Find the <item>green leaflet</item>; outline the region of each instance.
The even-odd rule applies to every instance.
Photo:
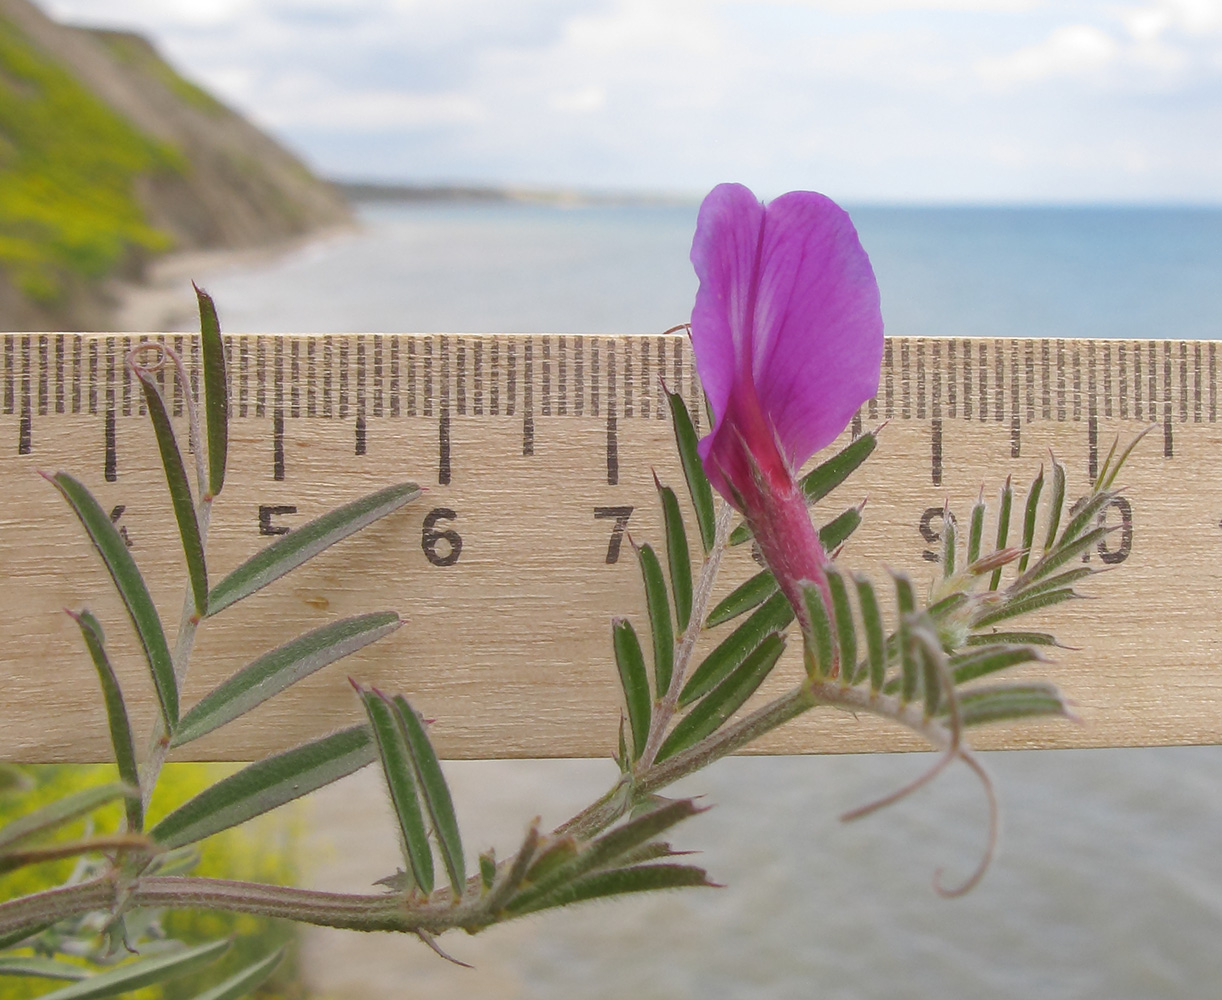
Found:
[[[107,713],[111,740],[120,779],[132,788],[140,787],[132,733],[122,693],[116,676],[105,651],[103,630],[95,616],[86,609],[79,613],[67,612],[78,625],[97,672]],[[127,826],[130,831],[139,832],[143,827],[143,813],[141,796],[128,796],[125,802]]]
[[[962,724],[966,727],[992,722],[1038,716],[1066,716],[1068,712],[1060,692],[1052,684],[1040,683],[1000,685],[975,689],[963,692],[959,698]]]
[[[307,633],[263,655],[225,681],[202,699],[181,719],[171,741],[171,747],[182,746],[224,725],[325,666],[351,654],[398,629],[403,622],[395,612],[378,612],[340,620]]]
[[[209,491],[212,496],[219,494],[223,486],[226,467],[228,439],[228,384],[225,353],[218,318],[213,301],[207,293],[193,284],[197,296],[200,318],[209,470]]]
[[[172,662],[161,621],[137,566],[118,531],[86,487],[68,473],[60,472],[46,478],[58,489],[73,509],[101,557],[128,612],[139,639],[154,681],[166,730],[172,732],[178,720],[178,690]]]
[[[0,976],[32,976],[47,979],[76,981],[86,978],[90,972],[81,966],[37,956],[0,956]]]
[[[676,442],[684,474],[699,527],[703,551],[707,555],[713,547],[715,531],[715,519],[712,489],[701,463],[697,447],[698,438],[687,407],[679,394],[665,390],[669,402]]]
[[[405,735],[391,703],[378,691],[353,684],[364,705],[375,741],[401,834],[405,860],[409,867],[416,886],[426,895],[432,892],[434,885],[434,870],[432,852],[416,787],[416,782]]]
[[[1048,633],[1029,631],[1014,631],[998,632],[997,631],[968,636],[966,646],[979,646],[999,643],[1020,645],[1053,646],[1061,646],[1054,636]]]
[[[908,703],[915,697],[918,683],[918,665],[913,644],[910,637],[909,619],[914,614],[916,602],[912,583],[906,575],[894,573],[893,580],[895,585],[899,624],[896,632],[901,665],[901,698],[903,702]]]
[[[856,627],[854,622],[846,583],[841,573],[829,565],[826,572],[829,589],[832,600],[833,620],[837,650],[837,655],[842,677],[845,682],[851,684],[856,682],[854,675],[857,659]]]
[[[621,617],[612,620],[613,648],[624,696],[629,725],[632,735],[633,748],[632,759],[637,760],[643,752],[648,738],[651,719],[651,698],[648,678],[640,643],[631,622]]]
[[[419,716],[403,696],[397,694],[391,700],[404,734],[416,777],[455,899],[461,898],[465,890],[466,877],[463,850],[459,827],[450,792],[438,759]]]
[[[1019,560],[1017,569],[1020,576],[1026,569],[1029,561],[1034,540],[1038,513],[1039,501],[1044,482],[1044,472],[1041,464],[1040,471],[1032,482],[1028,495],[1026,503],[1022,536],[1022,545],[1023,553]]]
[[[596,872],[559,887],[550,894],[535,900],[531,906],[515,911],[515,916],[546,909],[560,907],[594,899],[637,892],[699,886],[716,886],[708,880],[706,870],[693,866],[670,864],[647,864],[632,867]]]
[[[784,650],[785,642],[781,636],[772,633],[731,673],[680,720],[663,743],[657,757],[658,762],[694,745],[717,730],[755,691],[775,665]]]
[[[690,621],[693,593],[691,563],[686,532],[674,490],[662,485],[654,476],[663,509],[668,562],[678,633],[684,633]]]
[[[1036,647],[1025,645],[1014,645],[1006,643],[994,643],[989,645],[970,649],[952,656],[948,662],[956,686],[989,674],[1001,671],[1013,666],[1032,661],[1047,662],[1045,658]]]
[[[651,546],[644,544],[635,548],[641,568],[653,644],[655,693],[658,698],[664,697],[670,685],[673,672],[674,654],[674,631],[666,585],[659,560]]]
[[[847,509],[831,521],[822,526],[819,531],[820,542],[825,551],[833,552],[845,542],[862,523],[861,506],[859,505]]]
[[[855,582],[867,645],[868,668],[872,692],[881,690],[885,681],[887,666],[886,635],[876,594],[871,582],[863,576],[855,576]]]
[[[804,629],[806,662],[808,674],[813,677],[824,678],[831,676],[836,661],[835,636],[832,623],[819,588],[813,584],[803,586],[802,594],[809,621],[809,630]]]
[[[1024,591],[1066,563],[1085,553],[1113,530],[1106,526],[1099,526],[1067,543],[1059,543],[1051,550],[1043,555],[1014,585],[1014,591],[1019,592]]]
[[[141,385],[157,443],[186,562],[194,601],[196,615],[202,617],[206,612],[208,597],[208,585],[203,544],[186,470],[175,437],[169,415],[156,383],[147,371],[136,365],[131,365],[131,370]]]
[[[966,562],[969,566],[977,561],[980,556],[983,533],[984,518],[986,507],[982,494],[973,506],[971,513],[967,554]]]
[[[388,487],[334,510],[279,538],[233,571],[212,589],[208,603],[208,615],[212,616],[291,571],[330,546],[419,497],[421,490],[415,483],[403,483]]]
[[[695,670],[681,692],[679,706],[685,707],[711,690],[756,650],[769,634],[783,630],[794,620],[794,614],[791,606],[783,593],[777,592],[722,641]]]
[[[84,789],[47,804],[12,821],[0,828],[0,852],[10,851],[31,837],[45,833],[85,815],[102,806],[118,799],[139,794],[135,788],[120,782],[116,782]]]
[[[495,853],[493,849],[489,849],[489,851],[479,854],[479,864],[481,884],[485,892],[491,889],[496,877],[496,866]]]
[[[639,857],[637,849],[645,845],[652,849],[646,853],[654,854],[662,846],[647,843],[679,822],[701,811],[691,799],[672,801],[628,821],[605,833],[545,872],[540,872],[537,863],[528,875],[531,885],[516,896],[506,908],[511,912],[530,912],[536,903],[561,887],[595,870],[615,865],[623,865],[628,857]]]
[[[819,465],[802,479],[801,483],[808,505],[817,503],[848,478],[873,452],[877,444],[877,433],[873,431],[861,434],[835,455]],[[730,534],[729,545],[738,545],[753,537],[750,529],[745,523],[740,525]]]
[[[943,525],[943,554],[942,563],[943,577],[948,578],[954,575],[956,568],[957,542],[957,527],[954,516],[948,508],[944,508]]]
[[[283,958],[286,950],[282,947],[201,994],[196,995],[192,1000],[236,1000],[249,994],[270,977]]]
[[[1062,509],[1064,505],[1066,489],[1066,474],[1063,466],[1054,459],[1052,461],[1052,481],[1048,507],[1048,522],[1044,546],[1045,554],[1054,547],[1057,536]]]
[[[1009,601],[998,608],[989,610],[975,618],[972,623],[973,628],[980,629],[1014,617],[1052,606],[1078,596],[1071,588],[1062,588],[1055,590],[1047,591],[1028,598]]]
[[[378,756],[367,726],[362,725],[340,731],[254,763],[210,787],[161,820],[150,833],[164,847],[174,848],[195,842],[244,822],[326,785],[371,763]]]
[[[779,586],[772,572],[766,569],[751,577],[715,606],[708,616],[705,624],[708,629],[724,623],[758,606],[778,591]]]
[[[997,551],[1005,549],[1007,545],[1013,498],[1013,491],[1010,477],[1007,478],[1001,493],[996,546]],[[1002,566],[993,571],[989,586],[990,590],[996,591],[999,587],[1002,573]]]
[[[198,946],[179,950],[131,962],[98,974],[42,996],[41,1000],[85,1000],[117,996],[142,987],[159,983],[193,972],[213,962],[229,948],[228,938]]]

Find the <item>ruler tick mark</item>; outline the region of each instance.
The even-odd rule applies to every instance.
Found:
[[[285,481],[284,430],[284,417],[282,408],[275,408],[273,414],[273,480],[277,482]]]

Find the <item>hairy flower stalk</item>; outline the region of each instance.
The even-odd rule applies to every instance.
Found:
[[[691,334],[699,374],[714,415],[713,429],[700,443],[700,455],[711,484],[746,517],[765,559],[802,622],[807,623],[801,583],[815,583],[828,599],[824,567],[827,561],[795,473],[808,458],[837,438],[859,407],[877,392],[883,344],[879,291],[872,269],[848,215],[823,194],[793,191],[764,206],[742,185],[723,184],[712,190],[702,205],[690,256],[700,282],[692,317]]]

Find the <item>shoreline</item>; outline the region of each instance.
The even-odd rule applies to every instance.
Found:
[[[237,269],[268,264],[315,244],[361,231],[361,222],[355,221],[326,227],[284,240],[252,247],[172,251],[151,261],[141,281],[114,281],[105,288],[114,303],[110,326],[115,332],[134,333],[189,333],[198,331],[197,303],[191,289],[192,280],[205,290],[210,277]]]

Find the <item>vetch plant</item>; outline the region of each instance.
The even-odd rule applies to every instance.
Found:
[[[201,419],[180,359],[162,344],[139,345],[127,360],[145,393],[188,572],[181,618],[171,638],[120,535],[84,485],[64,471],[48,476],[90,538],[115,583],[143,651],[161,710],[153,733],[143,744],[133,735],[100,620],[87,609],[70,611],[99,678],[120,780],[35,811],[0,830],[0,870],[65,856],[80,858],[77,875],[62,887],[0,903],[0,971],[81,979],[52,997],[105,996],[193,970],[221,955],[225,941],[193,948],[150,946],[159,909],[189,907],[266,915],[339,928],[408,931],[431,945],[447,930],[477,931],[519,916],[605,896],[712,884],[704,869],[681,860],[667,838],[675,825],[703,810],[693,800],[664,798],[668,786],[811,710],[826,708],[877,715],[915,732],[944,753],[925,777],[846,816],[856,818],[899,799],[957,760],[981,776],[993,820],[984,856],[967,879],[938,891],[950,896],[969,890],[986,871],[997,824],[993,790],[966,737],[974,725],[1040,716],[1071,716],[1059,691],[1047,682],[998,682],[994,674],[1043,660],[1057,640],[1042,628],[1017,628],[1014,620],[1078,597],[1075,587],[1096,570],[1080,558],[1106,534],[1099,515],[1116,495],[1114,480],[1132,448],[1108,455],[1088,496],[1067,507],[1065,470],[1053,460],[1018,501],[1008,478],[988,540],[984,498],[971,507],[963,531],[947,509],[940,572],[928,589],[898,571],[879,583],[841,563],[839,554],[864,521],[860,503],[815,524],[810,510],[850,477],[875,450],[880,432],[865,432],[803,476],[799,469],[835,440],[877,388],[883,342],[879,294],[869,260],[846,213],[820,194],[792,192],[764,207],[742,186],[722,185],[704,200],[691,253],[700,285],[689,329],[713,424],[703,441],[681,396],[666,392],[694,523],[686,524],[675,488],[658,481],[664,535],[659,546],[633,539],[647,608],[645,620],[611,619],[611,654],[623,692],[618,781],[585,809],[550,832],[533,825],[509,857],[469,853],[426,723],[403,695],[352,682],[366,721],[254,763],[216,784],[147,829],[144,814],[167,753],[222,727],[303,678],[391,633],[402,623],[392,608],[331,622],[263,653],[191,707],[178,697],[196,634],[225,609],[420,495],[413,482],[395,483],[281,537],[218,582],[210,578],[206,554],[210,509],[224,488],[228,427],[226,358],[212,301],[200,292],[204,381]],[[384,776],[404,861],[376,893],[335,893],[191,876],[191,846],[376,761]],[[93,936],[103,926],[114,956],[126,945],[141,954],[95,974],[64,962],[56,949],[68,927]],[[151,371],[172,363],[186,394],[195,490]],[[719,593],[717,574],[726,549],[754,540],[766,568],[728,593]],[[49,839],[63,825],[115,800],[124,803],[120,829],[64,842]],[[801,642],[804,670],[790,689],[763,703],[753,698],[790,643]],[[239,997],[268,975],[279,956],[272,955],[200,996]]]

